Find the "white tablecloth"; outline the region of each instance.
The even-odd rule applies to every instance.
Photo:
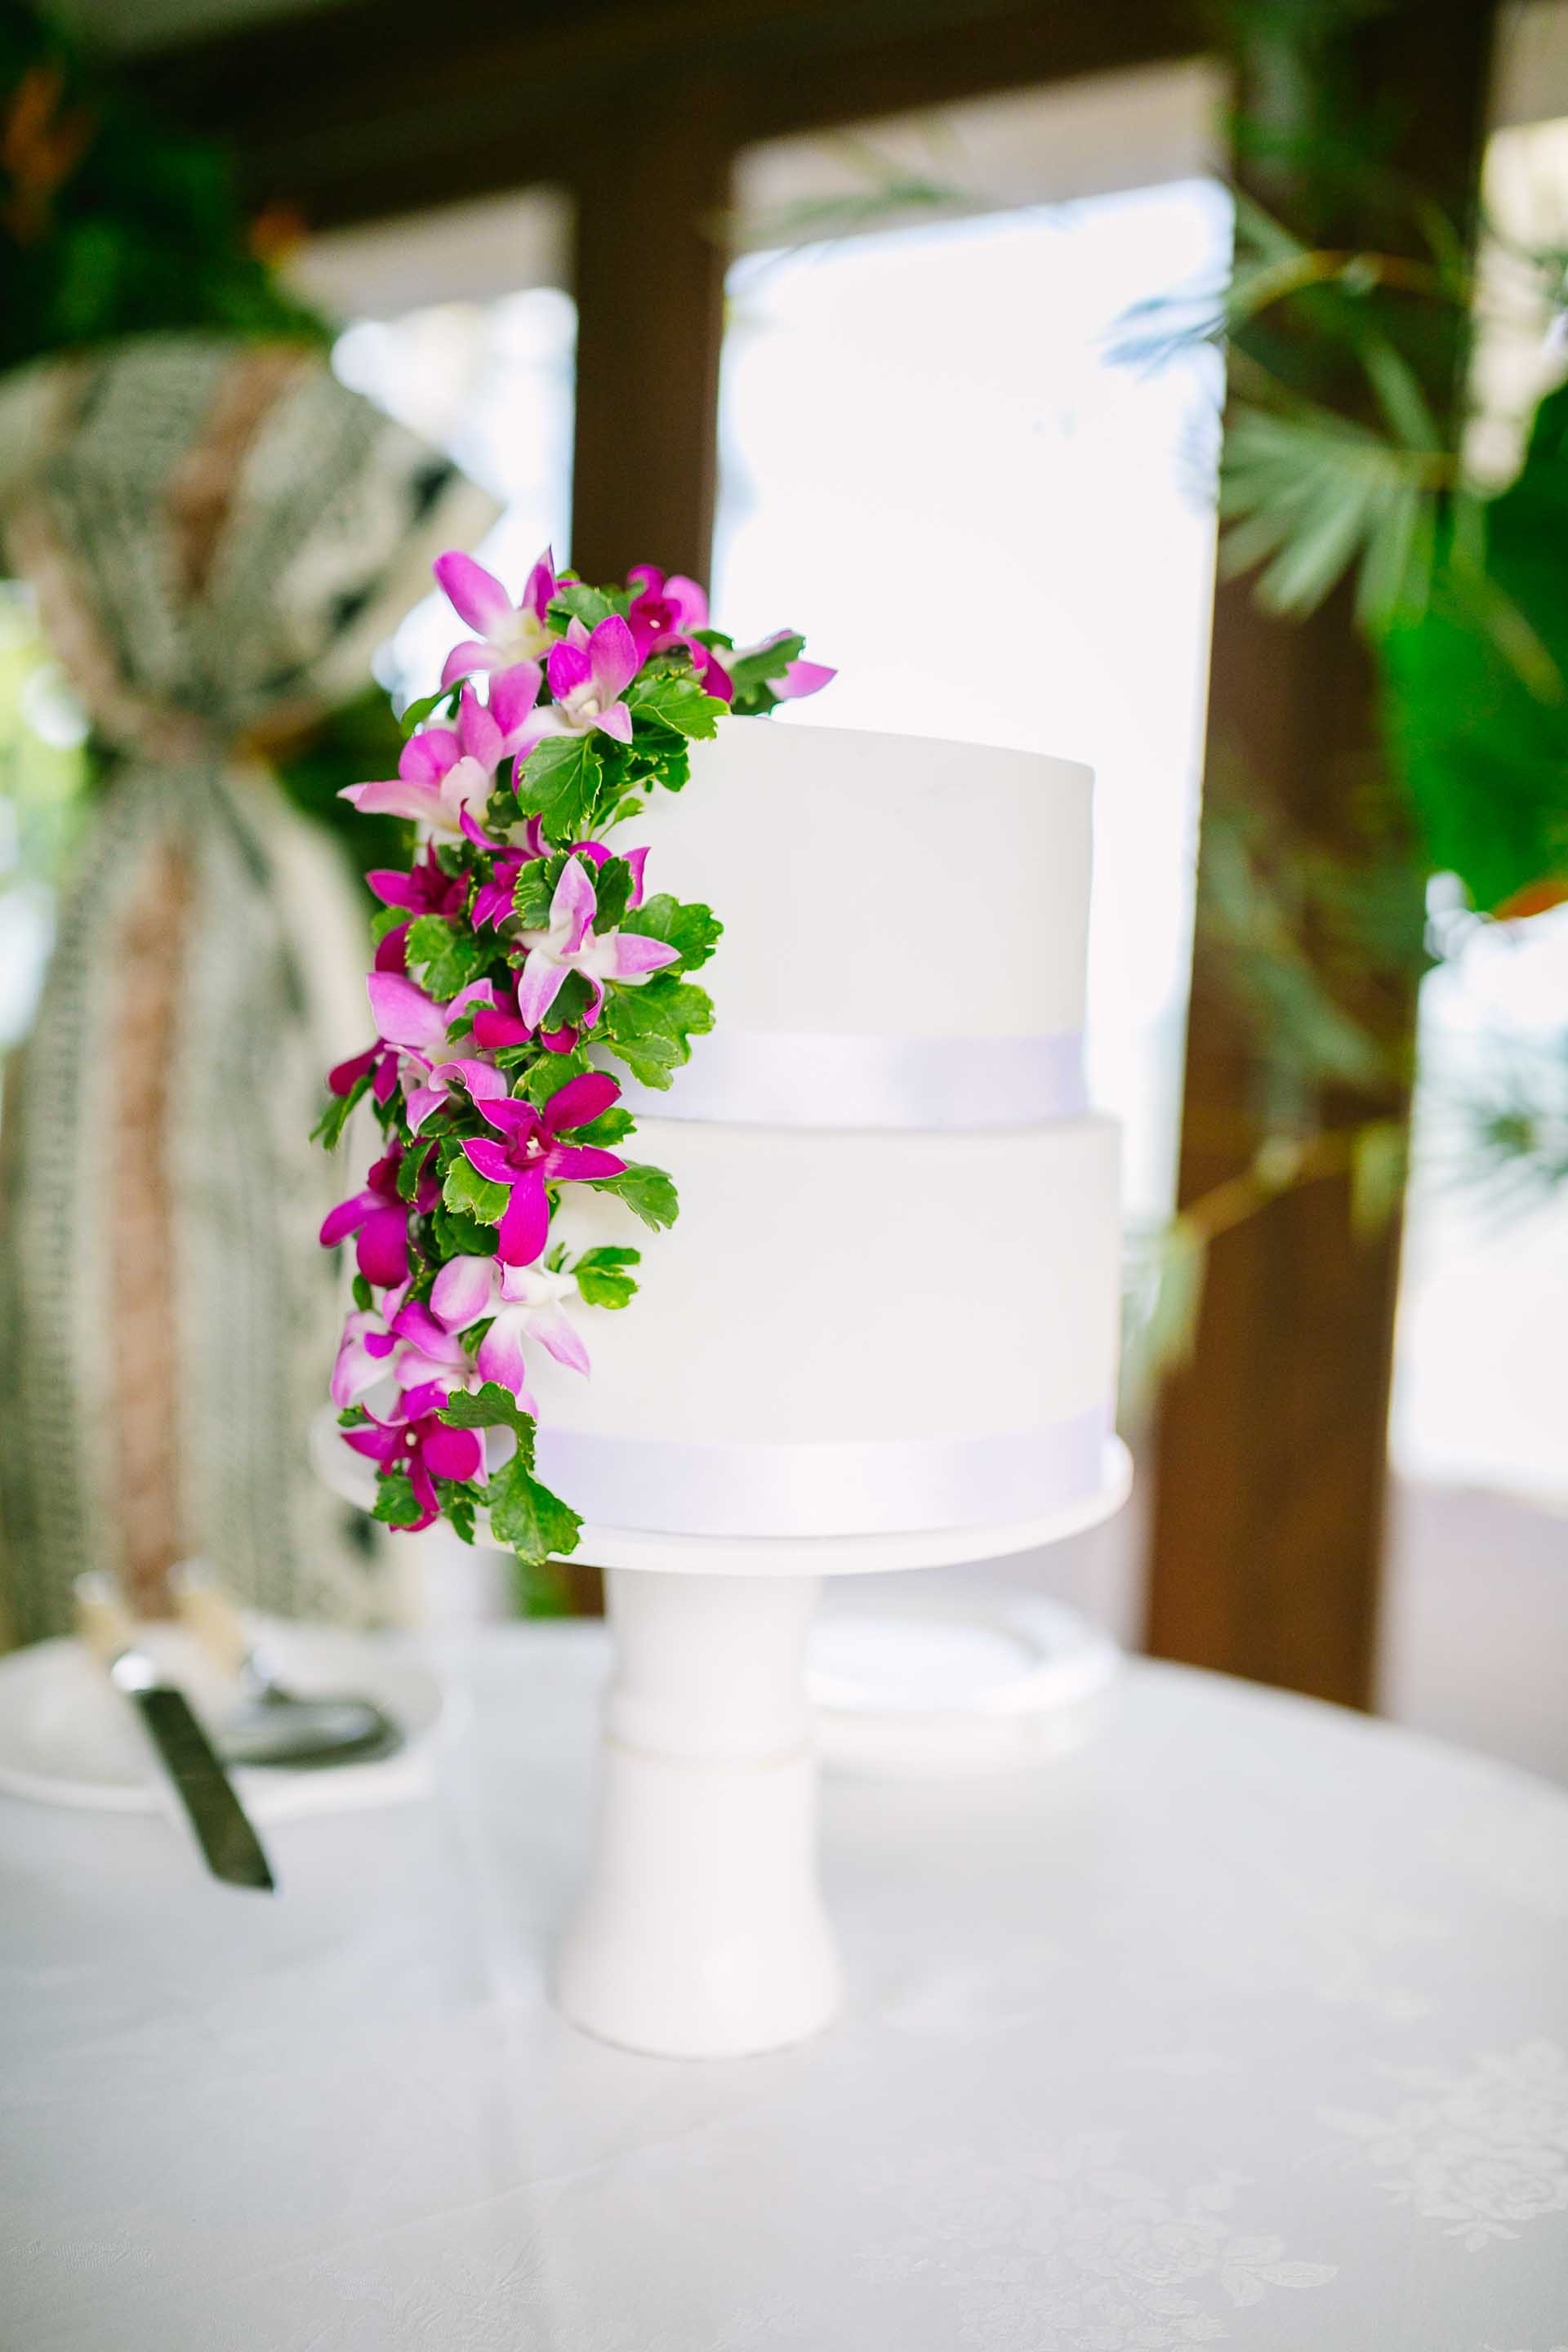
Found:
[[[544,1961],[585,1837],[592,1698],[605,1659],[596,1628],[508,1629],[465,1654],[479,1711],[429,1802],[270,1830],[284,1891],[272,1904],[205,1881],[169,1824],[0,1803],[0,2011],[5,2102],[0,2340],[7,2352],[1147,2352],[1215,2343],[1271,2352],[1563,2352],[1568,2322],[1568,1801],[1516,1775],[1338,1712],[1173,1669],[1133,1667],[1089,1747],[1037,1772],[955,1783],[828,1785],[826,1867],[851,1977],[851,2013],[818,2042],[771,2058],[704,2066],[633,2058],[576,2035],[544,2003]]]

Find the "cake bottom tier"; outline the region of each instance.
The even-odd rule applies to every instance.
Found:
[[[574,1308],[594,1363],[586,1380],[536,1354],[530,1368],[540,1407],[540,1471],[592,1524],[696,1534],[811,1536],[1004,1525],[1068,1507],[1098,1490],[1114,1392],[1120,1294],[1118,1131],[1111,1121],[1091,1118],[972,1134],[784,1130],[644,1119],[633,1148],[675,1178],[682,1210],[673,1230],[650,1235],[615,1198],[569,1187],[557,1224],[570,1248],[616,1242],[642,1249],[638,1297],[625,1309]]]

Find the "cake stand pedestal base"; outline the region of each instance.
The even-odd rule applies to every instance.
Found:
[[[611,1568],[605,1580],[616,1664],[605,1703],[595,1837],[587,1883],[559,1949],[555,1993],[564,2015],[597,2038],[639,2052],[676,2057],[756,2053],[800,2041],[826,2024],[842,2003],[842,1973],[816,1880],[817,1769],[805,1692],[805,1650],[821,1580],[809,1575],[728,1577]]]
[[[616,1658],[605,1709],[597,1823],[584,1890],[559,1951],[555,1983],[558,2004],[572,2021],[608,2042],[650,2054],[714,2058],[764,2052],[804,2039],[831,2021],[841,2001],[841,1976],[816,1875],[816,1770],[806,1680],[806,1640],[824,1575],[926,1569],[998,1558],[1062,1540],[1108,1517],[1127,1497],[1131,1468],[1124,1445],[1109,1441],[1096,1492],[1026,1522],[976,1528],[812,1538],[716,1538],[584,1526],[581,1555],[604,1568]],[[370,1465],[346,1447],[329,1412],[319,1418],[312,1444],[321,1474],[339,1491],[369,1508],[376,1490]]]

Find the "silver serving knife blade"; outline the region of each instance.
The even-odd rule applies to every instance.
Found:
[[[111,1678],[139,1709],[144,1725],[160,1755],[213,1874],[226,1883],[274,1892],[275,1883],[267,1856],[217,1758],[182,1691],[170,1684],[142,1680],[152,1663],[134,1650],[121,1653],[110,1668]]]
[[[76,1579],[75,1592],[79,1631],[118,1689],[136,1706],[184,1810],[210,1869],[219,1879],[233,1885],[273,1892],[275,1884],[267,1857],[211,1745],[181,1690],[167,1681],[153,1658],[136,1645],[133,1623],[123,1606],[112,1578],[92,1571]]]

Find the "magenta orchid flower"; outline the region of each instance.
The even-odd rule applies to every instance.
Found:
[[[398,778],[348,786],[339,794],[363,813],[390,814],[429,825],[431,832],[451,839],[465,836],[465,816],[476,820],[491,795],[499,764],[538,739],[534,709],[542,676],[536,662],[522,662],[493,677],[488,709],[467,686],[461,692],[458,728],[426,728],[410,736],[399,759]]]
[[[330,1094],[340,1099],[350,1094],[363,1075],[371,1074],[373,1097],[383,1106],[389,1100],[398,1086],[401,1056],[396,1049],[379,1039],[369,1047],[333,1066],[328,1073],[327,1082]]]
[[[320,1231],[320,1244],[331,1247],[353,1234],[356,1237],[356,1259],[360,1271],[373,1286],[389,1288],[401,1285],[408,1278],[407,1206],[395,1191],[402,1150],[395,1146],[369,1170],[365,1189],[330,1212]]]
[[[822,690],[837,676],[836,668],[796,658],[782,665],[777,673],[766,673],[766,683],[779,699],[800,698]],[[736,654],[736,660],[753,658],[767,652],[772,646],[787,642],[793,632],[780,630],[743,654]]]
[[[708,596],[699,583],[684,575],[667,575],[649,564],[633,566],[627,583],[637,590],[626,618],[642,661],[653,655],[673,650],[686,651],[705,690],[727,702],[732,698],[732,683],[714,651],[700,642],[693,633],[710,627]]]
[[[471,914],[472,926],[477,929],[499,924],[512,913],[516,881],[522,869],[540,853],[531,851],[513,858],[496,858],[491,879],[482,885],[476,894]]]
[[[510,1390],[522,1411],[537,1415],[537,1408],[528,1390],[523,1338],[536,1339],[558,1362],[584,1374],[590,1370],[586,1350],[562,1302],[577,1291],[575,1278],[537,1266],[502,1265],[495,1260],[467,1255],[451,1260],[437,1276],[429,1300],[434,1316],[454,1335],[489,1316],[494,1318],[479,1348],[475,1365],[483,1381],[494,1381]]]
[[[458,644],[447,656],[442,674],[442,685],[478,671],[503,670],[542,656],[552,641],[545,614],[558,587],[551,549],[546,549],[531,569],[515,606],[499,580],[465,552],[454,551],[442,554],[433,565],[435,576],[460,619],[480,635]]]
[[[467,891],[468,876],[448,877],[432,853],[427,851],[407,872],[397,869],[371,869],[364,877],[371,890],[385,905],[405,910],[412,917],[432,914],[452,919],[461,916]]]
[[[376,1462],[383,1471],[401,1466],[407,1472],[422,1515],[408,1531],[416,1532],[432,1524],[441,1512],[433,1481],[437,1477],[463,1485],[478,1479],[485,1465],[482,1444],[477,1431],[447,1427],[431,1406],[445,1400],[432,1398],[428,1391],[410,1393],[423,1395],[427,1407],[416,1417],[388,1423],[371,1416],[365,1425],[342,1432],[347,1445]]]
[[[406,970],[406,938],[410,921],[429,913],[452,920],[463,915],[468,879],[467,872],[450,877],[441,867],[432,853],[428,853],[407,872],[397,869],[374,869],[366,874],[367,884],[383,904],[405,912],[409,919],[383,934],[375,948],[374,969],[402,972]]]
[[[541,817],[536,814],[528,818],[521,835],[521,854],[515,858],[496,860],[493,879],[477,891],[470,919],[476,929],[500,924],[513,912],[516,881],[525,866],[552,854],[551,846],[544,839]],[[572,845],[571,853],[600,867],[613,856],[619,856],[631,869],[632,884],[628,908],[640,907],[645,894],[645,871],[648,850],[646,845],[632,849],[612,849],[600,842],[582,841]]]
[[[595,1146],[564,1144],[563,1134],[595,1120],[619,1099],[620,1087],[606,1076],[592,1073],[571,1079],[552,1096],[542,1110],[518,1099],[480,1103],[475,1107],[504,1139],[466,1139],[461,1147],[470,1163],[484,1179],[507,1188],[510,1199],[500,1223],[497,1254],[505,1265],[530,1265],[539,1257],[547,1238],[550,1213],[546,1184],[605,1179],[622,1173],[626,1163],[612,1152]]]
[[[603,730],[622,743],[632,740],[632,712],[621,698],[641,665],[632,632],[623,616],[613,613],[598,623],[591,634],[574,615],[564,638],[552,644],[545,669],[553,703],[533,711],[519,750],[523,758],[547,735]]]
[[[571,971],[582,973],[589,984],[593,998],[584,1018],[587,1025],[594,1024],[604,1001],[605,982],[637,986],[654,971],[679,960],[679,950],[668,942],[612,929],[596,936],[591,926],[598,904],[593,884],[579,856],[570,856],[552,896],[547,929],[522,930],[519,936],[527,951],[518,986],[518,1014],[530,1030],[540,1027]]]

